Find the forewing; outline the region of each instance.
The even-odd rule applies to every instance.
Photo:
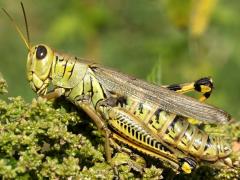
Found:
[[[148,101],[157,105],[163,110],[180,115],[187,117],[193,118],[208,123],[227,123],[230,119],[230,115],[224,111],[213,106],[209,105],[205,103],[202,103],[192,98],[169,90],[165,88],[154,85],[118,72],[104,67],[92,66],[91,68],[95,73],[96,77],[100,82],[107,90],[112,91],[125,96],[134,96],[137,98],[142,100],[143,102]]]

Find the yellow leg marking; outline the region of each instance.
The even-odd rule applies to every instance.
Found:
[[[186,162],[184,162],[182,166],[181,167],[181,168],[183,171],[184,172],[187,174],[190,174],[192,171],[192,167]]]
[[[183,94],[189,92],[194,91],[194,83],[187,83],[179,85],[181,86],[181,89],[176,91],[177,92]]]
[[[197,162],[195,161],[196,160],[190,157],[186,157],[184,158],[183,158],[181,162],[182,162],[181,164],[181,168],[184,173],[189,174],[193,171],[192,170],[196,168],[197,164]]]
[[[104,145],[106,156],[107,162],[110,163],[111,159],[110,142],[109,143],[110,139],[109,141],[110,136],[110,132],[106,126],[105,122],[88,103],[79,103],[79,105],[88,115],[95,123],[99,131],[103,132],[105,139],[105,145]]]
[[[193,81],[192,83],[177,84],[175,85],[176,84],[172,85],[165,85],[161,87],[167,88],[174,91],[178,93],[184,94],[185,93],[190,92],[195,90]]]
[[[201,87],[201,93],[204,93],[209,92],[213,89],[211,87],[203,85],[199,86]]]
[[[212,79],[210,78],[202,78],[194,82],[181,84],[170,85],[168,86],[162,86],[164,87],[174,91],[181,94],[186,93],[192,91],[196,91],[202,93],[200,94],[204,94],[199,98],[199,101],[203,102],[204,101],[210,96],[212,91],[213,87]]]
[[[205,96],[201,96],[199,99],[200,102],[204,102],[207,98]]]
[[[194,85],[194,83],[192,83],[186,84],[188,83],[180,85],[182,88],[183,89],[175,91],[178,93],[179,93],[183,94],[188,92],[195,91],[196,91]],[[200,86],[201,88],[201,92],[199,93],[203,94],[209,92],[213,91],[212,90],[211,88],[207,86],[202,85]],[[199,99],[200,102],[204,102],[207,98],[203,95],[202,95]]]

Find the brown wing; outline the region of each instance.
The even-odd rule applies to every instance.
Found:
[[[148,101],[157,105],[163,110],[180,115],[187,117],[193,118],[199,120],[209,123],[227,123],[230,119],[230,115],[222,110],[207,104],[198,101],[192,98],[169,90],[165,88],[154,85],[118,72],[107,68],[95,66],[90,66],[95,73],[96,77],[105,88],[110,91],[113,91],[119,94],[127,96],[134,96],[137,98],[145,100],[143,101]]]

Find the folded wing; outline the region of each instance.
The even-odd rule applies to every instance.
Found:
[[[148,83],[142,80],[137,79],[113,70],[106,68],[92,65],[94,66],[90,66],[95,73],[97,79],[98,79],[105,89],[115,92],[124,96],[134,96],[139,99],[140,99],[144,102],[148,101],[157,105],[163,110],[176,114],[196,119],[208,123],[227,123],[230,119],[230,115],[224,111],[220,109],[205,103],[202,103],[193,98],[186,96],[156,85]]]

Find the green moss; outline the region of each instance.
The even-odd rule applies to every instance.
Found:
[[[40,177],[76,176],[84,167],[90,167],[96,163],[105,161],[104,160],[102,152],[96,150],[97,148],[84,136],[80,133],[74,133],[75,130],[69,130],[71,125],[73,127],[83,123],[77,111],[70,112],[60,105],[58,109],[55,109],[53,103],[43,101],[42,99],[34,100],[31,104],[25,103],[21,97],[17,97],[15,98],[10,98],[8,103],[4,101],[0,100],[0,127],[1,131],[0,138],[0,153],[1,159],[0,163],[2,164],[0,171],[1,176],[8,178],[12,178],[24,174],[34,175]],[[89,129],[89,135],[93,129]]]
[[[151,161],[150,157],[144,155],[144,160],[139,153],[132,153],[130,158],[129,154],[122,152],[114,152],[112,163],[116,166],[113,168],[104,160],[104,150],[103,146],[104,138],[101,136],[92,122],[86,115],[64,99],[57,100],[56,102],[47,102],[41,98],[33,99],[32,103],[27,103],[20,97],[10,98],[8,102],[0,100],[0,178],[16,178],[27,179],[31,177],[40,178],[48,177],[52,178],[69,177],[74,177],[82,179],[112,179],[117,176],[121,179],[134,179],[138,178],[145,179],[160,179],[164,178],[189,179],[201,179],[205,178],[218,179],[228,179],[239,178],[240,169],[216,169],[211,166],[202,166],[195,171],[190,175],[184,175],[182,174],[176,175],[170,170],[160,164],[159,161]],[[237,142],[239,135],[239,124],[235,123],[233,125],[225,126],[230,135],[231,140]],[[237,152],[231,156],[236,160],[240,157]],[[211,131],[210,127],[205,129]]]

